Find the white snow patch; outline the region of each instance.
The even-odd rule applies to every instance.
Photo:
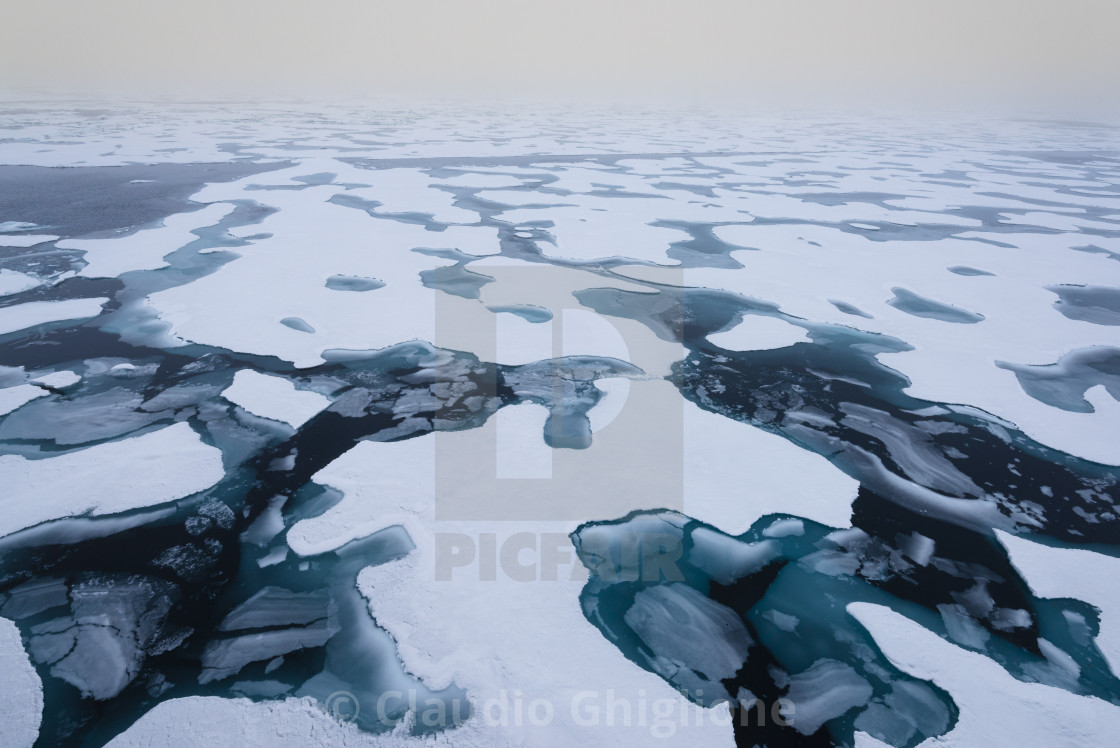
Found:
[[[157,269],[168,266],[163,257],[199,238],[190,230],[214,225],[234,210],[235,206],[229,203],[214,203],[198,211],[174,214],[164,219],[162,226],[137,232],[123,237],[96,239],[68,239],[55,245],[60,248],[85,251],[84,259],[88,264],[77,274],[86,277],[116,277],[129,271]]]
[[[12,748],[31,747],[37,739],[42,716],[43,698],[41,682],[23,646],[19,630],[13,622],[0,617],[0,718],[4,732],[3,743]]]
[[[0,455],[0,473],[5,479],[5,510],[0,516],[0,536],[53,519],[83,514],[105,515],[156,505],[185,497],[213,485],[224,475],[220,450],[204,443],[187,423],[178,423],[163,429],[127,439],[105,443],[55,457],[31,460],[17,455]]]
[[[959,648],[889,608],[869,603],[851,603],[846,608],[868,631],[891,663],[914,677],[931,680],[950,694],[960,710],[958,722],[948,734],[923,741],[924,748],[970,748],[983,745],[1008,745],[1071,748],[1112,745],[1120,727],[1120,708],[1097,698],[1076,695],[1059,688],[1016,680],[997,664],[983,655]]]
[[[6,334],[43,324],[64,321],[85,319],[95,317],[100,313],[102,305],[108,302],[108,298],[84,298],[59,301],[37,301],[0,308],[0,334]]]
[[[49,393],[43,389],[29,384],[23,384],[0,389],[0,416],[6,415],[27,403],[39,397],[45,396]]]
[[[330,404],[331,400],[315,392],[297,389],[290,381],[282,377],[268,375],[244,369],[237,372],[232,385],[222,392],[222,396],[250,412],[269,419],[286,423],[297,429]]]
[[[760,517],[773,513],[787,513],[835,527],[849,528],[851,521],[851,504],[858,492],[858,482],[842,472],[822,456],[796,446],[782,437],[702,409],[687,400],[685,404],[685,513],[715,525],[728,534],[737,535],[747,531]]]
[[[34,288],[41,285],[42,281],[35,277],[30,275],[7,269],[0,269],[0,296],[5,296],[10,295]]]
[[[806,342],[810,340],[805,330],[778,318],[758,315],[745,315],[741,321],[729,330],[709,335],[707,340],[723,349],[737,351],[764,350],[782,348],[801,342]]]
[[[56,388],[64,388],[73,384],[81,380],[81,376],[74,372],[67,370],[63,370],[46,374],[31,378],[30,382]]]
[[[910,379],[909,395],[938,402],[966,403],[1011,422],[1042,444],[1091,460],[1120,466],[1120,440],[1111,437],[1120,430],[1120,404],[1108,397],[1093,413],[1072,413],[1047,405],[1024,393],[1013,372],[997,367],[996,361],[1033,365],[1052,364],[1069,351],[1094,346],[1120,346],[1120,328],[1067,319],[1053,307],[1054,296],[1044,288],[1058,284],[1120,284],[1120,265],[1106,256],[1069,250],[1090,240],[1081,234],[1027,234],[971,232],[938,241],[879,241],[831,227],[808,225],[791,230],[789,226],[720,226],[713,230],[723,240],[761,250],[731,252],[743,269],[685,268],[684,285],[725,290],[778,304],[784,313],[802,318],[892,336],[914,346],[912,351],[879,354],[880,361]],[[895,286],[985,317],[977,324],[958,324],[915,316],[889,305]],[[956,265],[981,266],[993,276],[963,277],[945,269]],[[844,299],[870,315],[871,319],[841,312],[828,299]],[[968,239],[984,239],[1014,246],[997,246]],[[640,274],[650,278],[650,267]]]
[[[671,699],[678,705],[674,721],[687,718],[688,726],[678,728],[675,745],[729,746],[732,742],[725,705],[709,712],[683,702],[675,690],[657,676],[633,665],[584,618],[578,599],[586,575],[567,536],[577,521],[448,521],[435,519],[435,438],[424,437],[393,443],[362,442],[315,476],[315,481],[342,489],[345,499],[322,517],[302,521],[288,533],[288,541],[298,553],[318,552],[390,525],[403,525],[418,548],[401,560],[363,570],[358,583],[378,623],[394,636],[404,668],[435,689],[456,682],[480,705],[517,690],[525,703],[542,698],[554,706],[554,718],[546,727],[490,725],[481,711],[447,737],[456,745],[492,744],[639,745],[649,737],[650,726],[599,725],[593,729],[581,726],[572,706],[583,691],[596,691],[599,699],[585,699],[586,706],[602,705],[609,687],[617,700]],[[494,533],[496,549],[518,540],[532,541],[516,558],[522,564],[534,564],[532,578],[522,581],[512,578],[502,565],[489,574],[484,561],[442,577],[436,555],[446,550],[449,537],[481,543],[481,533]],[[478,438],[479,429],[446,435],[460,441]],[[540,438],[540,422],[532,424],[525,438]],[[544,561],[552,552],[559,561],[555,565]]]
[[[1040,598],[1075,598],[1088,603],[1100,610],[1100,630],[1095,642],[1115,674],[1120,672],[1120,589],[1115,580],[1120,577],[1120,559],[1083,549],[1052,547],[997,530],[997,537],[1007,550],[1012,564],[1023,576],[1033,593]]]

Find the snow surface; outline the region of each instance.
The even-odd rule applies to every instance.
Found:
[[[39,397],[45,396],[50,393],[43,389],[30,384],[23,384],[0,389],[0,416],[6,415],[27,403]]]
[[[33,745],[37,738],[42,717],[43,703],[42,684],[23,646],[19,631],[13,622],[0,617],[0,721],[3,725],[3,743],[12,748],[27,748]]]
[[[1116,583],[1120,570],[1120,559],[1084,549],[1053,547],[996,530],[997,537],[1007,550],[1012,563],[1024,578],[1035,595],[1041,598],[1072,598],[1084,601],[1097,608],[1100,613],[1100,630],[1095,642],[1114,673],[1120,673],[1120,591]]]
[[[48,242],[54,241],[60,238],[58,235],[4,234],[0,234],[0,246],[27,248]]]
[[[401,560],[363,570],[358,582],[376,620],[394,636],[405,669],[436,689],[456,682],[481,704],[516,689],[526,702],[545,698],[555,705],[555,720],[547,727],[501,727],[488,724],[480,712],[455,732],[453,744],[476,745],[547,741],[554,744],[629,745],[648,737],[649,726],[583,727],[574,719],[569,706],[581,691],[612,688],[616,699],[679,699],[678,693],[658,677],[634,666],[584,618],[578,600],[585,576],[567,536],[576,522],[538,521],[510,522],[437,521],[434,517],[434,437],[425,437],[394,443],[363,442],[315,476],[315,481],[341,489],[346,498],[323,517],[300,522],[288,534],[289,544],[299,553],[316,553],[390,525],[403,525],[418,548]],[[477,538],[481,532],[494,532],[499,547],[518,533],[527,533],[554,550],[560,560],[553,579],[547,578],[544,562],[533,581],[519,581],[498,570],[491,581],[483,581],[484,568],[463,568],[448,581],[439,581],[435,558],[437,545],[451,533]],[[681,705],[693,726],[679,731],[680,745],[732,745],[729,726],[713,725],[710,712],[702,727],[696,727],[699,707]],[[523,435],[540,439],[543,418],[535,422],[536,433]],[[477,430],[447,436],[477,439]]]
[[[1110,436],[1120,430],[1120,404],[1113,400],[1090,413],[1075,413],[1054,408],[1025,394],[1012,372],[995,365],[998,360],[1021,364],[1051,364],[1070,351],[1097,345],[1120,346],[1120,329],[1068,319],[1056,311],[1046,285],[1099,283],[1103,277],[1120,286],[1120,265],[1104,256],[1070,250],[1080,240],[1076,235],[992,234],[991,239],[1016,245],[1005,248],[954,237],[936,242],[875,241],[825,226],[800,226],[792,240],[787,226],[720,226],[715,232],[732,243],[766,247],[764,251],[737,250],[731,253],[744,269],[685,269],[686,285],[727,290],[778,304],[783,312],[803,318],[893,336],[913,346],[914,350],[879,355],[880,361],[909,378],[908,394],[935,401],[967,403],[1007,420],[1038,441],[1071,454],[1107,464],[1120,465],[1120,442]],[[984,320],[968,326],[915,316],[888,304],[899,285],[923,296],[983,315]],[[963,277],[947,271],[947,266],[978,264],[995,274],[989,277]],[[870,315],[866,318],[843,313],[828,300],[847,301]]]
[[[776,318],[757,315],[747,315],[731,329],[708,336],[708,341],[727,350],[740,351],[777,349],[811,340],[805,330],[787,322]]]
[[[282,377],[266,375],[244,368],[236,373],[233,384],[222,392],[222,396],[250,412],[260,416],[285,423],[297,429],[330,404],[330,399],[315,392],[297,389],[290,381]]]
[[[33,383],[47,386],[55,388],[64,388],[76,383],[81,380],[81,376],[72,371],[65,370],[32,377],[29,381]]]
[[[22,330],[39,325],[55,322],[86,319],[97,316],[100,312],[102,305],[110,300],[105,298],[84,298],[59,301],[38,301],[0,308],[0,335]]]
[[[889,608],[867,603],[851,603],[846,608],[868,631],[892,664],[914,677],[931,680],[950,694],[961,712],[956,726],[946,735],[926,740],[920,745],[926,748],[972,748],[983,745],[1007,745],[1070,748],[1112,745],[1120,725],[1120,708],[1095,697],[1080,696],[1051,686],[1018,681],[992,660],[954,645]],[[860,745],[872,745],[865,740]]]
[[[160,504],[188,496],[212,485],[224,475],[220,450],[204,443],[187,423],[179,423],[144,435],[98,445],[50,458],[30,459],[17,455],[0,455],[0,475],[4,475],[6,508],[0,519],[0,536],[53,519],[83,514],[104,515]]]
[[[342,490],[344,500],[321,516],[299,522],[287,533],[288,544],[300,555],[318,554],[391,525],[403,525],[418,548],[402,560],[366,569],[358,579],[376,620],[394,636],[405,668],[436,689],[455,682],[483,701],[507,689],[519,689],[527,702],[537,697],[558,701],[556,721],[548,733],[549,741],[577,740],[594,745],[622,745],[641,738],[636,728],[588,731],[561,714],[563,706],[583,689],[610,686],[618,699],[669,698],[677,693],[659,678],[632,665],[584,619],[578,601],[585,575],[567,536],[579,524],[574,521],[442,521],[434,518],[436,436],[390,443],[362,442],[313,477],[316,482]],[[826,461],[775,436],[686,404],[684,511],[730,532],[743,532],[760,516],[778,509],[846,527],[857,484]],[[516,581],[499,569],[485,581],[482,563],[455,570],[450,581],[439,581],[436,563],[437,544],[454,533],[481,544],[480,533],[495,533],[496,548],[526,532],[537,539],[540,563],[533,581]],[[469,746],[487,739],[504,743],[518,740],[517,733],[491,731],[486,725],[472,720],[456,739]],[[509,422],[523,431],[513,437],[519,442],[541,441],[546,411],[529,405],[536,417]],[[682,731],[679,744],[731,744],[729,728]],[[481,429],[437,435],[454,443],[483,438]],[[656,508],[638,489],[631,494],[627,509]],[[611,519],[620,514],[616,505],[590,511],[586,519]],[[596,444],[577,453],[591,461]],[[543,562],[550,551],[559,561],[554,567]],[[545,646],[542,642],[563,642],[563,646]]]
[[[184,246],[197,238],[190,229],[214,225],[235,209],[232,204],[211,204],[199,211],[175,214],[164,220],[162,227],[142,230],[119,238],[85,239],[69,239],[55,243],[58,248],[84,251],[84,260],[88,263],[78,274],[85,277],[116,277],[128,271],[156,269],[167,266],[164,256]]]
[[[39,279],[29,275],[8,269],[0,269],[0,297],[10,295],[35,288],[42,284]]]

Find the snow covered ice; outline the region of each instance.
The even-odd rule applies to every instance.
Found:
[[[22,746],[264,745],[843,746],[1107,745],[1120,727],[1120,609],[1115,586],[1120,524],[1120,128],[1024,119],[982,125],[929,116],[902,121],[587,109],[524,110],[351,104],[127,105],[88,118],[76,102],[1,104],[0,176],[20,189],[0,196],[0,743]]]

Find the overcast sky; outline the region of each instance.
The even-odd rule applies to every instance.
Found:
[[[963,93],[1045,99],[1067,95],[1120,98],[1119,0],[507,0],[67,0],[4,0],[0,26],[0,88],[66,91],[144,90],[172,94],[338,95],[421,94],[581,96],[731,99],[784,92],[796,98],[857,94],[940,96]]]

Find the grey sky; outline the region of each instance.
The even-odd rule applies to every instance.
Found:
[[[1114,98],[1120,87],[1120,4],[1114,0],[543,0],[319,0],[313,3],[296,0],[5,0],[0,33],[0,85],[5,89],[103,90],[140,89],[170,93],[341,94],[595,94],[604,96],[721,97],[780,92],[804,95],[922,92],[917,96],[961,93],[1050,97],[1073,93]]]

